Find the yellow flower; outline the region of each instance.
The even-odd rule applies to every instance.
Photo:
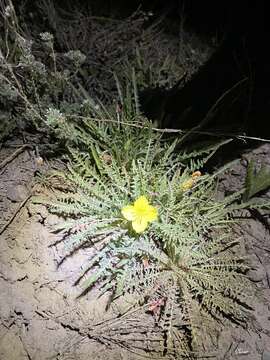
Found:
[[[197,178],[201,176],[202,175],[200,171],[196,171],[194,172],[193,172],[191,176],[193,177],[191,178]]]
[[[128,205],[122,208],[122,214],[125,219],[132,222],[132,226],[136,233],[142,233],[147,227],[149,222],[151,222],[157,219],[158,213],[157,209],[149,204],[147,198],[144,196],[140,196],[134,203],[134,205]]]
[[[197,171],[193,172],[190,178],[185,181],[181,184],[181,189],[182,191],[186,191],[192,188],[194,185],[197,179],[201,176],[201,172],[200,171]]]
[[[194,184],[194,182],[193,178],[191,178],[185,181],[181,184],[181,189],[182,191],[186,191],[192,188]]]

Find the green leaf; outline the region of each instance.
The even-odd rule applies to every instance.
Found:
[[[264,165],[262,165],[259,171],[255,172],[255,167],[254,160],[251,160],[248,165],[246,177],[245,182],[245,192],[243,195],[243,202],[247,201],[252,197],[261,191],[266,190],[269,186],[270,188],[270,171],[268,167]]]
[[[90,289],[98,280],[100,280],[104,274],[104,269],[101,269],[101,270],[94,272],[88,279],[83,282],[82,287],[84,289],[83,292]]]

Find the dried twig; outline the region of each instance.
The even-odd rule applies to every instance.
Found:
[[[2,234],[12,222],[15,218],[16,216],[24,206],[31,197],[33,195],[31,194],[27,196],[19,205],[16,209],[12,216],[11,217],[7,222],[0,230],[0,235],[2,235]]]
[[[9,156],[4,160],[0,163],[0,169],[4,168],[7,164],[11,162],[22,152],[27,148],[31,148],[31,145],[27,144],[25,144],[23,145]]]
[[[186,134],[189,132],[190,134],[194,134],[205,135],[216,137],[229,137],[241,140],[253,140],[257,141],[270,143],[270,139],[249,136],[236,134],[234,133],[220,132],[214,131],[216,132],[207,131],[185,130],[180,129],[162,128],[151,127],[152,130],[156,132],[165,133]],[[149,125],[127,122],[120,121],[120,125],[121,124],[127,126],[144,129],[142,128],[149,128]],[[93,121],[109,123],[114,123],[119,124],[118,120],[110,119],[98,119],[91,117],[86,118],[92,121]],[[86,119],[84,118],[86,117],[74,115],[70,115],[66,117],[72,118],[76,116],[76,118]]]

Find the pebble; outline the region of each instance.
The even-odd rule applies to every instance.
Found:
[[[235,354],[238,355],[247,355],[249,354],[249,350],[246,350],[248,349],[238,347],[235,351]]]
[[[247,275],[250,280],[254,282],[258,282],[263,281],[266,277],[266,270],[264,266],[260,263],[256,255],[251,255],[250,258],[251,263],[254,268],[248,271]]]
[[[250,280],[254,282],[258,282],[263,281],[266,275],[264,268],[261,266],[254,270],[250,270],[247,275]]]
[[[60,218],[57,215],[51,214],[46,218],[45,223],[45,225],[53,226],[58,224],[60,222]]]
[[[27,186],[21,185],[14,186],[13,184],[13,186],[9,186],[7,189],[7,193],[6,194],[8,199],[12,201],[13,202],[20,202],[25,200],[29,194],[29,192],[26,187]]]
[[[41,219],[46,219],[48,217],[48,213],[49,214],[47,209],[46,206],[37,204],[34,204],[30,202],[27,208],[30,216],[32,216],[38,214],[43,218]]]

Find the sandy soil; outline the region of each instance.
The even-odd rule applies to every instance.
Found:
[[[13,142],[5,145],[0,152],[0,360],[43,360],[56,359],[60,360],[135,359],[141,358],[140,354],[144,353],[151,359],[156,358],[155,348],[161,346],[160,335],[149,316],[142,321],[144,315],[135,312],[120,320],[117,316],[128,308],[128,301],[115,304],[106,312],[107,294],[97,300],[95,291],[77,299],[80,289],[73,285],[76,278],[91,254],[91,249],[82,249],[58,267],[57,263],[61,257],[61,243],[54,245],[58,240],[57,235],[52,232],[53,226],[60,220],[57,216],[49,214],[45,207],[31,203],[31,196],[35,180],[34,174],[40,167],[47,168],[46,164],[38,166],[34,152],[31,148],[25,148],[13,159],[3,166],[3,161],[16,151]],[[235,228],[235,237],[244,238],[244,250],[254,265],[254,269],[249,272],[249,276],[256,285],[258,291],[254,295],[254,329],[248,332],[235,326],[225,329],[218,338],[219,348],[215,349],[213,358],[220,359],[270,360],[270,243],[269,228],[266,217],[258,218],[246,211],[245,216]],[[220,180],[221,191],[238,188],[243,184],[246,162],[244,157],[234,168],[226,173]],[[255,158],[258,163],[267,163],[270,167],[270,145],[264,145],[245,156]]]

